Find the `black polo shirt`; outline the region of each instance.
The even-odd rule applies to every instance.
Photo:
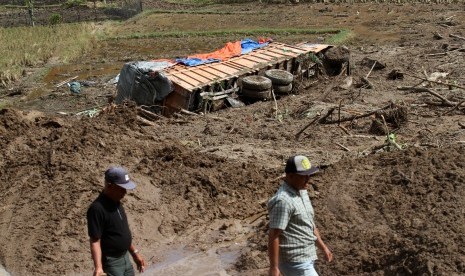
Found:
[[[93,239],[100,239],[102,254],[104,256],[120,257],[128,251],[132,241],[132,238],[124,208],[120,202],[115,202],[107,196],[101,193],[95,201],[90,206],[87,212],[88,232],[89,237]]]

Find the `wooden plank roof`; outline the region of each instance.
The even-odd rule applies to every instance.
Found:
[[[193,67],[189,67],[181,64],[177,64],[169,68],[165,69],[166,76],[174,83],[186,90],[190,91],[210,85],[216,82],[240,76],[252,71],[266,67],[266,66],[282,62],[310,52],[317,53],[329,47],[331,45],[319,44],[310,44],[302,43],[298,45],[291,45],[275,42],[273,42],[263,48],[257,49],[247,54],[232,58],[222,62],[206,64]]]

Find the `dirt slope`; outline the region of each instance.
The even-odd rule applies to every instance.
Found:
[[[85,210],[102,188],[102,174],[110,164],[120,164],[128,168],[139,187],[124,200],[137,244],[152,267],[170,260],[169,251],[179,247],[207,253],[210,249],[239,247],[240,256],[236,266],[227,272],[233,275],[265,275],[268,264],[266,253],[266,200],[277,190],[284,160],[293,153],[305,153],[317,165],[329,166],[316,178],[312,198],[320,231],[335,253],[336,259],[332,264],[318,263],[320,275],[464,275],[464,176],[464,149],[463,106],[452,111],[452,107],[427,105],[439,99],[426,93],[413,93],[397,90],[397,86],[419,86],[419,79],[405,75],[403,79],[388,80],[388,73],[394,69],[417,76],[436,72],[449,73],[444,80],[464,87],[463,40],[448,36],[455,33],[463,36],[464,9],[460,5],[393,4],[319,5],[263,6],[264,11],[280,11],[285,8],[297,13],[295,19],[306,18],[315,24],[344,25],[354,29],[358,36],[349,48],[352,52],[352,77],[356,83],[371,70],[362,61],[366,56],[386,64],[386,69],[372,71],[369,77],[375,89],[356,88],[344,89],[338,87],[344,78],[323,77],[298,94],[278,98],[278,117],[273,102],[261,102],[239,109],[229,109],[204,116],[182,116],[156,121],[154,127],[140,126],[137,121],[134,107],[120,108],[94,118],[49,115],[58,111],[74,112],[105,104],[114,87],[104,85],[110,76],[96,76],[97,86],[86,88],[82,97],[73,97],[68,91],[52,89],[48,94],[29,102],[23,97],[18,103],[22,108],[42,111],[25,112],[11,109],[0,110],[0,262],[15,275],[88,275],[92,268],[86,233]],[[351,120],[340,124],[313,124],[296,140],[294,135],[316,116],[341,103],[341,117],[359,115],[386,105],[391,101],[407,109],[408,120],[398,128],[389,122],[389,130],[397,132],[398,142],[407,145],[407,151],[372,154],[372,148],[384,143],[385,137],[370,133],[373,117]],[[427,86],[455,103],[465,100],[463,90],[435,84]],[[134,54],[118,44],[115,60]],[[282,13],[278,19],[294,25],[288,15]],[[179,275],[179,270],[172,270],[162,275]],[[217,23],[206,15],[204,21],[212,25]],[[85,57],[90,64],[99,57]],[[24,84],[33,88],[37,83]]]

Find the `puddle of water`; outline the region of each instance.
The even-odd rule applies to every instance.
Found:
[[[43,79],[43,80],[48,86],[52,86],[56,83],[63,81],[76,76],[78,80],[88,80],[103,76],[116,76],[120,71],[123,66],[123,63],[98,63],[96,64],[71,64],[55,66],[51,68],[48,73]]]
[[[166,276],[185,275],[187,276],[192,275],[208,275],[225,276],[229,274],[225,271],[233,265],[239,256],[241,247],[238,245],[221,248],[212,248],[206,251],[196,251],[181,247],[164,251],[164,258],[159,262],[153,265],[146,270],[142,275],[162,275]]]
[[[117,76],[122,68],[124,63],[115,63],[106,63],[84,64],[68,64],[51,67],[46,75],[42,79],[43,84],[37,84],[37,87],[28,95],[28,99],[32,100],[40,97],[46,95],[56,89],[57,84],[77,76],[76,80],[83,81],[101,81],[102,78],[107,77],[109,79]],[[66,83],[61,87],[66,86]]]

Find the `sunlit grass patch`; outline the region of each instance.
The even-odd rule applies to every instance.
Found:
[[[351,39],[356,35],[350,30],[342,29],[344,30],[341,30],[337,33],[330,37],[325,41],[325,43],[337,45],[342,44],[345,42],[349,41]]]
[[[46,63],[53,57],[56,61],[65,62],[71,61],[83,54],[92,46],[95,35],[95,29],[93,24],[83,23],[78,24],[62,24],[54,26],[21,27],[9,28],[0,28],[0,54],[0,85],[4,85],[19,78],[26,67],[31,67]]]

